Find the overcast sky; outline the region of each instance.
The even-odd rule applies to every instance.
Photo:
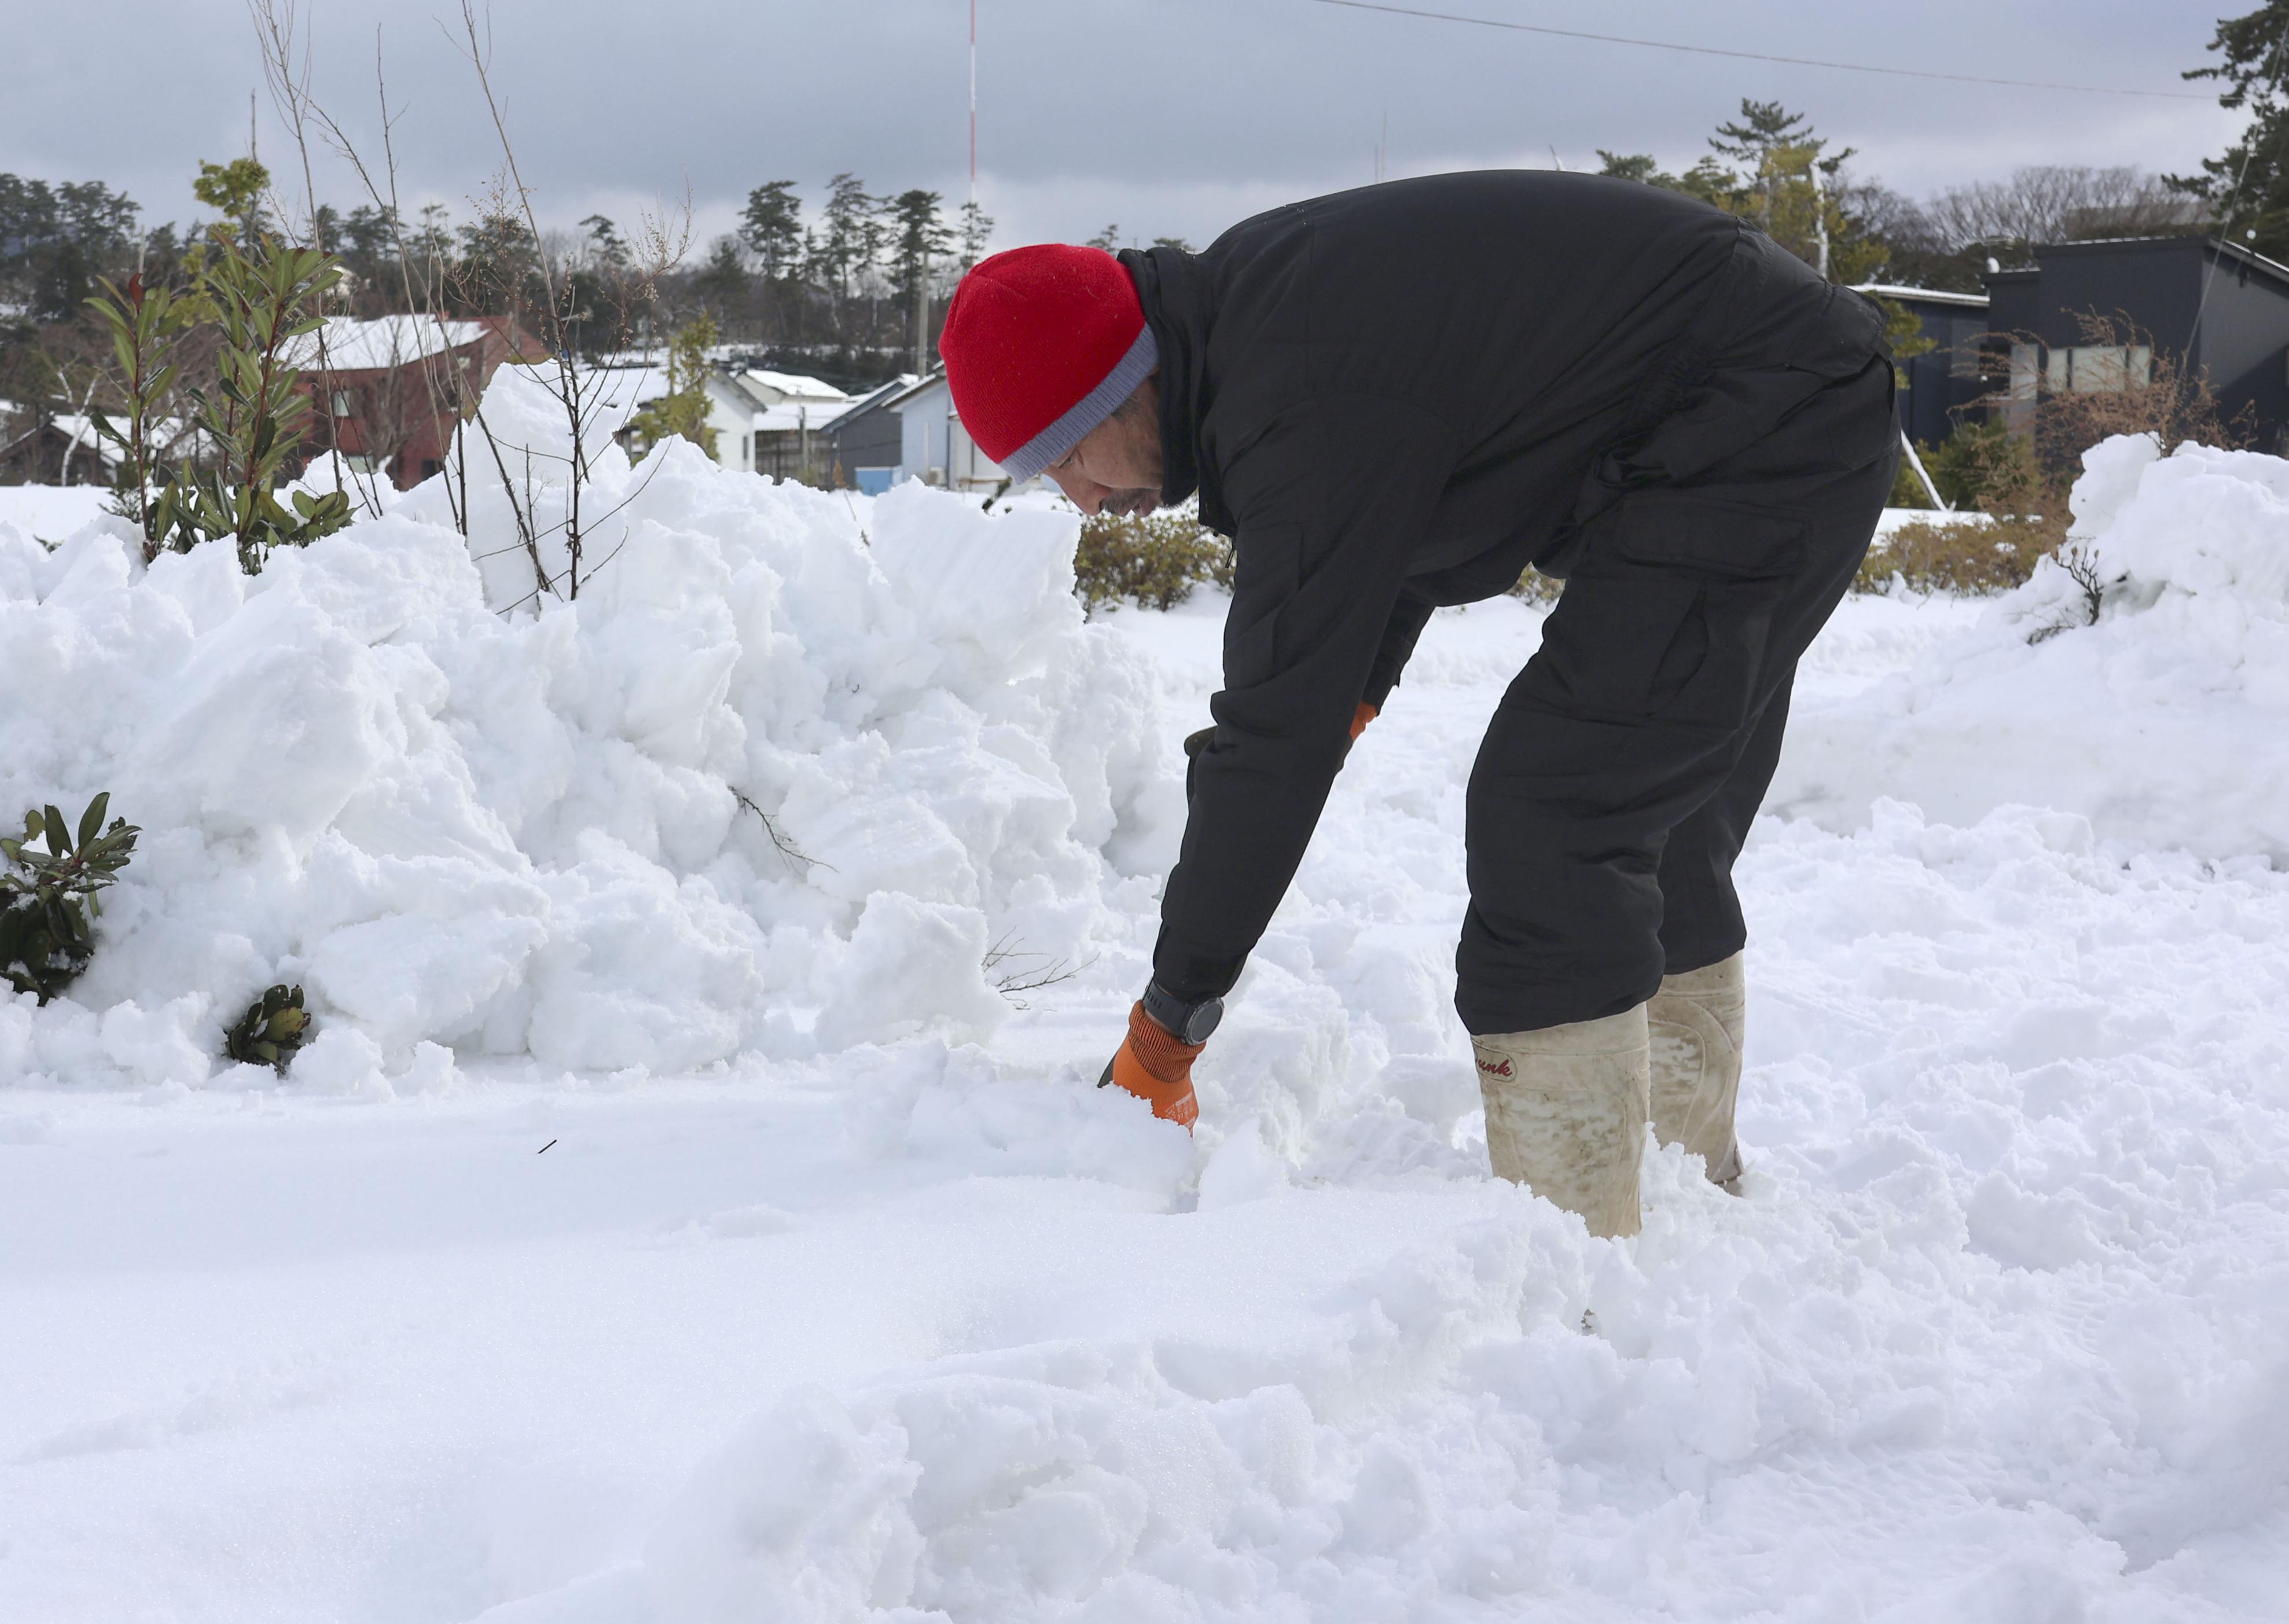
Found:
[[[1373,13],[1310,0],[977,0],[978,198],[999,223],[994,244],[1085,237],[1116,221],[1125,240],[1177,235],[1199,243],[1260,207],[1370,180],[1384,127],[1392,176],[1487,165],[1594,166],[1596,147],[1647,152],[1684,167],[1743,97],[1781,100],[1857,153],[1852,168],[1916,195],[2031,163],[2133,164],[2181,172],[2222,148],[2237,122],[2211,101],[2000,88],[1694,55]],[[596,211],[622,220],[690,190],[699,243],[730,226],[750,187],[787,177],[815,200],[831,173],[855,172],[877,194],[924,186],[959,203],[967,190],[968,0],[498,0],[490,7],[495,81],[543,220],[567,226]],[[0,0],[31,19],[7,31],[14,60],[0,72],[0,170],[54,180],[99,179],[128,190],[153,221],[194,216],[187,183],[198,161],[241,155],[261,69],[243,0],[130,0],[93,28],[28,0]],[[1423,8],[1687,44],[1999,77],[2213,94],[2177,76],[2204,62],[2216,13],[2198,0],[1911,0],[1882,6],[1822,0],[1719,5],[1678,0],[1402,0]],[[459,0],[313,0],[305,13],[315,92],[379,160],[373,62],[377,29],[393,102],[401,192],[467,217],[499,155],[473,75],[439,27]],[[264,96],[257,131],[263,159],[286,170],[283,131]],[[339,164],[322,165],[318,190],[340,207],[363,200]]]

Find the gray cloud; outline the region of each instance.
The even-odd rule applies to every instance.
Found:
[[[2221,147],[2236,122],[2212,103],[2009,90],[1685,55],[1364,13],[1301,0],[979,0],[979,191],[1003,242],[1085,236],[1116,220],[1126,235],[1208,237],[1258,207],[1368,180],[1386,117],[1392,174],[1490,164],[1594,164],[1594,147],[1646,150],[1683,164],[1743,96],[1784,100],[1858,154],[1854,169],[1914,192],[2038,163],[2133,163],[2183,171]],[[622,219],[689,187],[701,237],[729,226],[749,187],[785,176],[815,196],[830,173],[849,170],[880,192],[927,186],[958,202],[966,187],[967,11],[964,0],[841,0],[835,4],[660,0],[635,7],[582,0],[504,0],[491,11],[496,80],[543,218],[567,224],[596,209]],[[1961,0],[1878,8],[1799,0],[1717,9],[1680,0],[1426,0],[1438,9],[1674,41],[1956,72],[2202,92],[2176,76],[2202,63],[2213,22],[2204,12],[2140,0],[2027,0],[2007,8]],[[258,60],[242,0],[168,0],[91,50],[84,29],[42,20],[12,31],[20,54],[0,117],[0,170],[124,185],[156,219],[192,216],[187,182],[196,161],[243,152]],[[372,79],[376,28],[401,117],[394,131],[404,191],[467,213],[498,157],[471,74],[422,0],[317,0],[309,24],[315,89],[371,151],[379,149]],[[322,161],[319,192],[343,206],[360,200],[340,165]],[[264,156],[282,169],[283,135],[265,98],[259,120]]]

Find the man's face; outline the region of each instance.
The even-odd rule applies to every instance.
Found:
[[[1148,377],[1124,407],[1093,429],[1064,458],[1043,471],[1085,513],[1144,514],[1160,506],[1165,470],[1160,434],[1157,377]]]

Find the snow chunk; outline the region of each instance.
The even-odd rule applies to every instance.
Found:
[[[1910,668],[1846,698],[1800,703],[1767,807],[1840,828],[1864,824],[1881,797],[1913,803],[1935,819],[1965,825],[2012,803],[2055,808],[2086,816],[2097,834],[2218,857],[2254,854],[2289,863],[2289,460],[2187,444],[2165,458],[2149,440],[2118,437],[2090,450],[2074,494],[2075,545],[2086,550],[2104,595],[2094,623],[2086,590],[2059,562],[2046,560],[2026,586],[1998,600],[1969,632],[1934,643]]]

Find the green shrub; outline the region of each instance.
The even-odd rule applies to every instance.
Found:
[[[1131,517],[1104,514],[1083,520],[1075,562],[1075,592],[1089,614],[1131,601],[1144,607],[1166,610],[1185,601],[1202,581],[1231,587],[1235,558],[1230,542],[1202,528],[1191,513],[1180,511]]]
[[[103,828],[108,792],[97,795],[80,818],[76,840],[56,806],[27,812],[22,837],[0,840],[0,971],[18,992],[34,992],[42,1005],[70,984],[88,966],[93,954],[92,918],[100,911],[95,894],[111,884],[130,860],[139,830],[117,818]],[[31,843],[44,840],[44,852]]]
[[[2054,549],[2058,542],[2040,523],[2002,521],[1985,523],[1936,520],[1904,522],[1871,546],[1858,571],[1852,589],[1858,593],[1882,593],[1896,576],[1915,592],[1944,592],[1982,595],[2000,593],[2025,583],[2040,558]]]
[[[304,1007],[303,988],[279,984],[268,988],[226,1032],[225,1048],[227,1058],[243,1063],[270,1065],[282,1076],[287,1071],[294,1054],[315,1036],[315,1028]]]
[[[1509,591],[1509,594],[1531,604],[1544,606],[1555,604],[1562,592],[1564,582],[1562,578],[1544,575],[1529,565]]]

